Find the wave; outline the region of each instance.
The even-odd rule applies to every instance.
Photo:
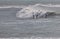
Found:
[[[11,5],[9,6],[0,6],[0,8],[25,8],[27,6],[23,5],[17,6]]]
[[[60,4],[44,4],[38,3],[37,5],[36,3],[35,6],[40,6],[49,7],[60,7]],[[8,6],[0,6],[0,8],[13,8],[11,7],[18,8],[23,8],[28,6],[22,5],[10,5]],[[35,5],[28,5],[29,6],[34,6]]]
[[[35,18],[46,17],[50,15],[55,14],[55,11],[53,10],[41,7],[41,6],[45,6],[47,5],[36,4],[34,5],[30,5],[17,12],[16,16],[19,18]]]
[[[35,6],[40,6],[49,7],[60,7],[60,4],[44,4],[38,3],[37,5],[36,3]],[[22,5],[10,5],[8,6],[0,6],[0,8],[12,8],[10,7],[19,8],[23,8],[28,6]],[[29,6],[34,6],[35,5],[28,5]]]
[[[36,4],[36,5],[48,7],[60,7],[60,4]]]
[[[40,4],[31,5],[25,6],[26,5],[14,6],[15,5],[7,6],[0,6],[0,8],[22,8],[22,10],[21,10],[16,13],[16,17],[21,18],[37,18],[38,16],[38,18],[42,17],[46,17],[47,15],[47,17],[53,14],[58,13],[60,12],[59,9],[60,9],[60,5],[58,4],[52,5],[54,4],[42,4],[38,3]]]

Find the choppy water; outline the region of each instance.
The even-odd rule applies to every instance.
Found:
[[[52,18],[46,18],[36,19],[32,19],[28,20],[30,19],[21,20],[17,18],[16,19],[16,15],[17,11],[21,10],[17,8],[6,8],[8,9],[4,8],[1,8],[0,11],[0,37],[29,37],[33,36],[42,37],[60,37],[60,16],[50,17]]]
[[[26,5],[39,3],[46,4],[58,4],[55,6],[56,5],[52,6],[55,7],[51,9],[58,11],[60,10],[60,0],[36,0],[38,1],[34,0],[16,0],[18,1],[14,0],[0,0],[0,6],[4,6],[2,7],[0,7],[0,37],[4,37],[2,38],[7,37],[30,37],[34,36],[39,37],[60,37],[60,16],[56,16],[48,18],[32,19],[26,19],[22,20],[16,17],[16,13],[21,9],[17,7],[18,8],[14,7],[14,5],[17,6],[17,4],[20,8],[20,5]],[[10,7],[11,4],[13,7]],[[7,6],[5,5],[9,5],[9,7]],[[4,7],[5,6],[7,7]],[[42,6],[41,5],[41,7],[42,7]],[[43,6],[43,8],[44,8],[44,7]],[[45,8],[46,10],[46,7]],[[58,8],[55,8],[56,7]]]
[[[60,0],[36,0],[38,1],[34,0],[0,0],[0,5],[23,5],[21,4],[26,5],[39,3],[48,4],[60,4]]]

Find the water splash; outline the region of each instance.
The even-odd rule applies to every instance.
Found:
[[[46,9],[40,6],[43,6],[40,4],[36,4],[34,5],[30,5],[24,8],[20,11],[18,11],[18,13],[16,15],[17,17],[22,18],[37,18],[38,16],[38,18],[42,16],[45,17],[48,11],[49,12],[54,12],[54,11],[46,8]]]

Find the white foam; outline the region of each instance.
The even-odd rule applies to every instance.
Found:
[[[19,38],[15,37],[11,37],[9,38],[0,38],[1,39],[60,39],[60,38],[54,37],[19,37],[21,38],[17,37]]]
[[[45,4],[37,3],[39,4],[35,4],[35,6],[40,6],[51,7],[60,7],[60,4]],[[20,8],[21,7],[22,8],[27,6],[23,5],[19,5],[21,6],[17,5],[12,5],[8,6],[0,6],[0,8],[10,8],[12,7],[16,8]],[[31,6],[30,4],[29,6]],[[32,6],[33,6],[33,5],[32,4]]]
[[[27,7],[23,5],[17,6],[11,5],[9,6],[0,6],[0,8],[24,8]]]
[[[60,4],[35,4],[38,5],[48,7],[60,7]]]
[[[40,16],[44,16],[42,15],[46,14],[46,12],[54,12],[54,11],[42,8],[43,7],[37,7],[41,5],[42,4],[36,4],[34,5],[30,5],[24,8],[16,14],[17,17],[22,18],[28,18],[33,16],[34,15],[40,14]]]

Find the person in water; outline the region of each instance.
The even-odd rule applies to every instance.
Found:
[[[35,19],[39,18],[39,14],[41,13],[34,14],[33,12],[33,19]]]
[[[33,18],[32,16],[33,20],[35,17],[34,12],[32,13],[33,15],[32,14]]]

